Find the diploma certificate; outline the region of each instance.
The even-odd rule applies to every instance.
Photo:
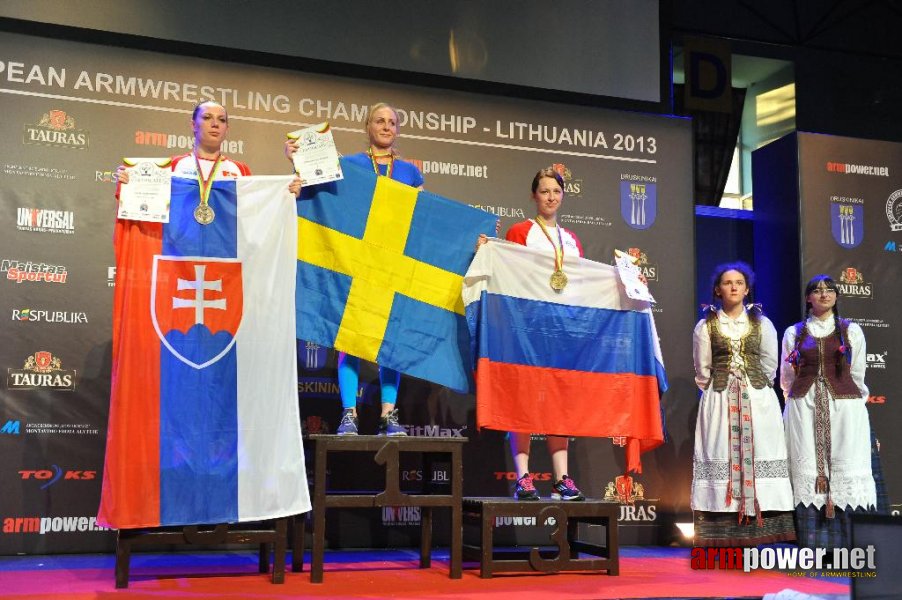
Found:
[[[305,186],[329,182],[343,179],[343,174],[339,162],[339,157],[328,122],[287,133],[288,137],[297,141],[299,146],[298,151],[292,156],[295,169]]]
[[[171,177],[170,158],[125,158],[124,163],[129,176],[129,183],[119,186],[119,196],[118,219],[168,223],[170,208],[170,189]]]
[[[639,278],[641,271],[636,263],[637,259],[619,250],[615,250],[615,265],[627,295],[630,299],[646,301],[652,303],[656,302],[650,293],[647,286]]]

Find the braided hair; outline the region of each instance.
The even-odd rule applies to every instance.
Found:
[[[836,301],[833,307],[834,333],[839,343],[839,348],[834,358],[837,375],[841,373],[843,359],[850,363],[852,348],[846,338],[845,331],[848,326],[848,320],[842,319],[840,315],[839,304],[839,289],[835,282],[829,275],[820,274],[814,276],[808,283],[805,290],[806,306],[806,322],[812,311],[812,305],[807,298],[823,283],[823,287],[834,290],[836,294]],[[797,331],[795,346],[796,352],[807,335],[807,326],[802,325],[801,332]]]
[[[742,274],[745,280],[748,292],[746,309],[752,321],[757,322],[763,314],[762,306],[752,302],[755,277],[754,271],[747,263],[740,261],[721,263],[715,269],[711,278],[712,298],[711,304],[702,305],[702,310],[706,321],[710,321],[716,318],[717,311],[722,305],[722,301],[717,291],[724,274],[729,271],[736,271]]]

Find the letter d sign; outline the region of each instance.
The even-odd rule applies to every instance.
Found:
[[[684,61],[686,81],[685,90],[685,105],[686,109],[732,113],[731,64],[731,56],[729,44],[725,41],[693,38],[686,40],[684,47]]]

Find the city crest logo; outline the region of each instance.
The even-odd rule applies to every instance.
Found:
[[[837,286],[841,295],[847,297],[867,298],[872,300],[873,296],[873,284],[865,281],[863,273],[854,267],[847,267],[841,273]]]
[[[7,387],[11,390],[26,390],[47,389],[65,391],[71,391],[75,390],[76,370],[63,370],[61,359],[52,355],[49,351],[38,351],[26,359],[22,369],[8,369]]]
[[[848,249],[854,248],[862,243],[864,236],[864,208],[862,199],[832,196],[830,199],[831,203],[830,208],[831,230],[834,240],[842,247]]]
[[[86,149],[89,144],[89,133],[85,130],[77,129],[74,117],[61,110],[55,109],[43,114],[43,115],[37,124],[28,124],[24,125],[23,144],[33,144],[62,147],[76,149]]]
[[[650,228],[655,223],[657,204],[656,183],[647,181],[638,181],[631,178],[623,178],[620,182],[620,202],[622,218],[631,228],[641,230]]]

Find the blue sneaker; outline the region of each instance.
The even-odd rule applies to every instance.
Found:
[[[340,423],[336,431],[337,435],[358,435],[358,420],[354,413],[353,409],[350,408],[343,411]]]
[[[561,480],[554,484],[551,496],[552,500],[575,501],[584,501],[585,497],[569,476],[564,475]]]
[[[378,432],[378,436],[406,436],[407,434],[403,426],[400,425],[398,415],[398,409],[391,410],[391,412],[384,416],[380,417]]]
[[[537,501],[540,499],[533,483],[532,477],[527,473],[518,479],[515,492],[515,499],[519,501]]]

